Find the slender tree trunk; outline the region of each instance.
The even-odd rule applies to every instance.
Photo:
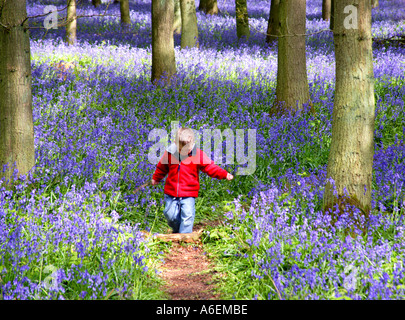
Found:
[[[207,0],[206,13],[207,14],[213,15],[217,15],[219,12],[217,1],[218,0]]]
[[[322,3],[322,19],[326,21],[328,21],[330,20],[331,10],[331,0],[323,0]]]
[[[174,5],[174,0],[152,0],[152,72],[151,79],[152,83],[155,83],[163,77],[166,79],[165,84],[169,83],[172,76],[176,71],[174,46],[173,31]]]
[[[274,37],[280,34],[279,31],[280,26],[279,13],[279,0],[271,0],[270,12],[269,16],[267,32],[266,37],[266,41],[269,45],[270,44],[276,41],[277,41],[277,37]]]
[[[244,37],[248,39],[250,35],[247,6],[247,0],[235,0],[236,21],[236,25],[237,35],[238,39]]]
[[[332,138],[327,170],[327,178],[332,178],[336,186],[337,197],[334,194],[332,186],[329,182],[325,188],[323,203],[325,212],[329,212],[333,217],[332,208],[338,205],[341,213],[345,209],[352,213],[348,205],[358,207],[367,220],[371,207],[372,172],[374,149],[374,131],[375,109],[371,22],[371,0],[357,0],[357,14],[351,9],[352,18],[357,18],[357,24],[353,24],[354,20],[343,10],[353,5],[353,0],[339,0],[334,3],[335,20],[334,25],[334,36],[336,67],[335,97],[332,118]],[[357,225],[365,231],[364,224]],[[344,189],[348,190],[346,196]]]
[[[32,106],[32,102],[31,81],[32,83],[30,56],[30,41],[27,21],[26,20],[22,26],[20,21],[24,21],[27,16],[26,5],[26,0],[18,0],[8,1],[0,0],[0,52],[0,178],[10,179],[10,185],[13,185],[12,176],[13,171],[11,167],[15,164],[18,171],[18,175],[26,175],[33,167],[35,163],[34,136]],[[3,166],[7,164],[9,168],[3,172]],[[9,29],[7,29],[1,26],[5,26]]]
[[[309,87],[307,78],[305,36],[301,36],[305,34],[306,26],[306,0],[294,0],[294,2],[287,0],[280,0],[279,9],[281,26],[280,31],[281,36],[278,40],[278,64],[276,94],[277,98],[273,110],[276,113],[286,113],[290,110],[294,112],[302,110],[304,103],[310,103]]]
[[[76,0],[67,0],[68,5],[67,8],[67,13],[66,36],[66,40],[69,45],[73,45],[76,43],[77,39],[77,34],[76,36],[77,29],[76,8]]]
[[[200,0],[199,10],[202,11],[207,14],[213,15],[217,15],[219,12],[217,2],[217,0]]]
[[[192,47],[199,47],[198,38],[198,32],[196,12],[195,5],[195,0],[180,0],[181,10],[182,31],[181,36],[181,48]]]
[[[100,4],[101,6],[101,0],[92,0],[92,4],[95,5],[93,6],[97,8]]]
[[[372,0],[372,8],[375,8],[379,6],[379,0]]]
[[[173,32],[176,34],[180,34],[181,32],[182,21],[181,14],[180,0],[174,0],[174,15]]]
[[[120,0],[120,9],[121,21],[121,25],[123,30],[128,30],[131,24],[129,8],[129,0]]]
[[[335,5],[334,4],[335,0],[331,0],[331,8],[330,12],[331,10],[330,19],[330,30],[334,31],[334,9]]]
[[[200,1],[199,5],[198,10],[203,11],[205,12],[206,4],[207,0],[200,0]]]

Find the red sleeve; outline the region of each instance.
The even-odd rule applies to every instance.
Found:
[[[157,163],[156,169],[152,177],[152,179],[156,181],[156,182],[160,182],[166,175],[169,171],[169,164],[168,153],[166,150],[165,152],[158,164]]]
[[[201,152],[200,157],[200,170],[208,175],[213,178],[220,179],[226,179],[228,172],[217,165],[215,164],[213,160],[209,159],[209,158],[203,151],[199,151]]]

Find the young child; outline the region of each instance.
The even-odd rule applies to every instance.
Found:
[[[164,214],[170,227],[173,229],[173,233],[190,233],[192,232],[195,215],[195,198],[198,197],[199,185],[199,170],[214,178],[232,180],[233,176],[225,170],[216,165],[204,152],[196,147],[194,141],[194,133],[192,129],[188,128],[180,128],[176,134],[175,142],[170,145],[158,163],[152,178],[152,185],[156,185],[168,174],[165,184],[164,191],[164,197],[165,205]]]

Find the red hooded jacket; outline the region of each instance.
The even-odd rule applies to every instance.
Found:
[[[172,144],[165,152],[157,165],[155,172],[151,178],[157,182],[161,181],[168,173],[164,189],[165,194],[175,197],[198,197],[198,192],[200,187],[199,182],[199,172],[200,170],[211,177],[219,179],[226,179],[228,172],[217,165],[201,150],[194,146],[191,152],[185,157],[179,155],[176,145]]]

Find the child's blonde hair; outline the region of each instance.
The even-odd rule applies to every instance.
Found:
[[[193,145],[194,143],[194,133],[192,129],[183,127],[177,131],[175,139],[175,142],[178,147],[179,151],[180,152],[184,146],[189,145],[190,149]]]

